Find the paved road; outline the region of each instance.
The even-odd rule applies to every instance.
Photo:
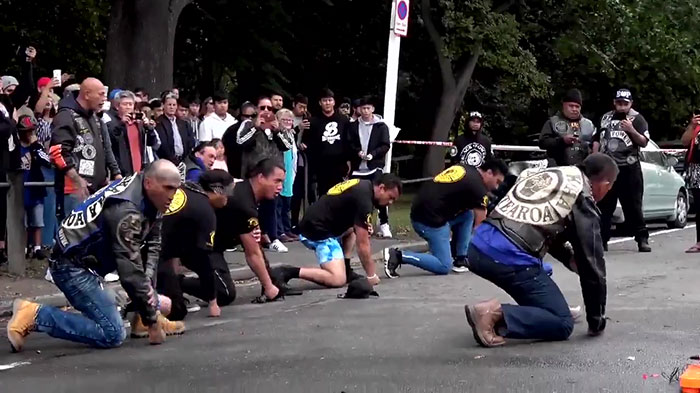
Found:
[[[698,256],[681,253],[694,241],[694,229],[652,236],[653,254],[637,254],[634,242],[624,241],[612,245],[608,256],[608,329],[603,337],[587,338],[585,323],[577,325],[570,341],[553,343],[510,341],[506,347],[487,350],[476,346],[466,324],[462,305],[495,295],[505,302],[509,297],[489,283],[471,274],[429,277],[410,267],[402,267],[400,280],[384,280],[378,288],[381,298],[366,300],[342,300],[335,297],[341,290],[309,290],[302,296],[267,305],[247,304],[257,287],[243,288],[237,305],[223,309],[223,318],[209,319],[199,312],[188,319],[189,331],[183,336],[169,339],[163,346],[150,347],[142,340],[129,340],[122,348],[108,351],[96,350],[34,334],[29,337],[26,351],[20,354],[0,353],[0,365],[27,362],[0,373],[1,392],[181,392],[480,392],[678,392],[677,387],[660,378],[642,379],[643,374],[669,373],[674,367],[684,365],[688,356],[700,352],[697,345],[700,302]],[[571,304],[582,303],[577,277],[556,264],[554,276]]]

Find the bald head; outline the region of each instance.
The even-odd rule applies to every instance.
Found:
[[[144,173],[144,178],[150,178],[158,180],[180,181],[180,174],[178,169],[171,161],[163,159],[159,159],[154,162],[148,167]]]
[[[161,212],[165,212],[170,204],[176,191],[181,184],[180,174],[177,168],[171,161],[160,159],[151,164],[144,172],[144,187],[146,195],[153,205]]]
[[[90,77],[85,79],[81,84],[78,99],[79,104],[84,108],[91,111],[99,111],[102,107],[103,104],[106,99],[106,92],[103,83],[98,79]]]

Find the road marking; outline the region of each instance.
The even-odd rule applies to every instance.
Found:
[[[680,231],[687,229],[695,228],[697,224],[692,224],[683,228],[679,228],[663,230],[662,231],[654,232],[649,235],[650,237],[665,234],[672,233]],[[616,244],[628,241],[634,240],[634,237],[624,237],[626,238],[622,238],[608,241],[608,244]]]
[[[2,371],[25,365],[27,365],[32,364],[29,362],[16,362],[12,363],[3,365],[0,365],[0,371]]]

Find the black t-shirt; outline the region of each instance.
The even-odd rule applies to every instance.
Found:
[[[594,135],[593,140],[599,142],[601,151],[611,157],[616,162],[618,166],[625,166],[639,163],[640,146],[636,144],[622,128],[620,122],[625,118],[630,119],[635,130],[650,140],[648,124],[644,117],[632,108],[628,114],[618,113],[614,111],[608,112],[601,118],[600,131]]]
[[[487,191],[480,174],[476,168],[459,164],[448,168],[439,174],[431,181],[423,185],[414,199],[411,208],[411,220],[416,221],[431,227],[441,227],[461,213],[467,210],[478,208],[486,209],[488,202]]]
[[[216,216],[207,196],[202,192],[187,184],[178,189],[163,219],[162,234],[162,258],[166,260],[174,258],[186,259],[195,255],[200,251],[212,251],[216,227]]]
[[[347,139],[347,130],[349,123],[348,119],[336,111],[332,116],[328,117],[322,114],[311,119],[310,124],[310,129],[303,134],[304,143],[308,146],[308,153],[318,165],[338,165],[347,161],[346,156],[345,146]]]
[[[461,163],[475,167],[479,167],[488,159],[492,158],[492,153],[491,140],[480,132],[475,133],[469,130],[465,134],[458,136],[455,140],[455,145],[457,152],[453,159],[453,163]]]
[[[356,225],[368,227],[371,223],[371,216],[374,209],[373,201],[374,197],[374,190],[372,182],[368,180],[352,179],[336,185],[329,190],[327,194],[321,197],[317,202],[310,206],[299,225],[300,231],[303,236],[311,240],[322,240],[340,236],[346,231]]]
[[[257,204],[255,200],[251,184],[249,180],[239,183],[235,186],[233,195],[228,197],[227,205],[221,209],[216,209],[217,226],[214,247],[215,251],[224,251],[240,244],[240,235],[249,233],[259,227]]]

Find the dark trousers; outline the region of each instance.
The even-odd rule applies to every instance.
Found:
[[[604,198],[598,204],[601,214],[601,237],[606,244],[610,238],[611,220],[619,198],[624,215],[626,228],[633,235],[637,241],[644,240],[648,240],[649,234],[643,218],[642,208],[643,190],[644,189],[643,180],[640,163],[619,167],[619,174],[612,188]]]
[[[348,168],[346,163],[327,163],[324,167],[322,163],[318,163],[319,167],[316,173],[317,186],[318,196],[319,198],[327,193],[330,188],[344,181],[347,174]]]
[[[292,197],[287,197],[280,195],[277,199],[277,222],[278,234],[283,234],[291,232],[290,208],[291,202]]]
[[[690,189],[691,192],[693,197],[694,203],[694,209],[696,216],[695,221],[696,219],[696,242],[700,242],[700,224],[700,210],[700,189]]]
[[[499,334],[507,338],[522,339],[535,339],[552,341],[568,339],[573,330],[574,324],[568,304],[558,287],[541,266],[511,266],[496,262],[490,257],[471,245],[468,252],[468,262],[470,271],[485,279],[490,281],[505,291],[516,301],[518,305],[502,304],[505,327],[498,327]]]
[[[260,202],[258,211],[260,216],[260,225],[262,233],[268,235],[270,241],[274,241],[278,238],[277,217],[277,198],[272,200],[265,200]]]
[[[379,212],[378,216],[379,218],[380,224],[388,224],[389,220],[388,211],[388,206],[378,207]],[[352,178],[356,178],[361,179],[374,181],[374,179],[382,175],[383,173],[380,169],[372,173],[360,175],[353,175]]]
[[[306,178],[306,167],[298,167],[293,188],[293,195],[291,199],[291,223],[292,227],[298,226],[302,204],[306,203],[309,205],[316,201],[316,197],[314,183],[310,174],[307,182]],[[305,184],[307,188],[305,192]]]
[[[177,274],[173,264],[162,261],[158,266],[157,288],[159,293],[170,298],[172,302],[171,313],[167,316],[171,320],[182,320],[187,314],[187,306],[183,294],[188,294],[204,301],[211,301],[211,293],[214,292],[219,306],[223,306],[233,303],[236,297],[235,285],[232,280],[228,266],[222,252],[211,252],[209,256],[209,264],[198,261],[186,259],[181,260],[184,266],[196,273],[199,277],[187,277]],[[213,269],[213,275],[208,274],[204,269]],[[205,277],[213,277],[212,282]]]

